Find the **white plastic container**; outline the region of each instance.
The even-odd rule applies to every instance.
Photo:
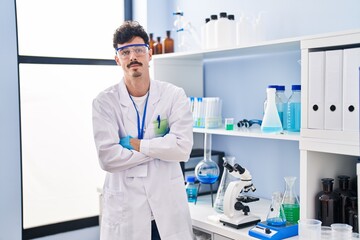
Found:
[[[211,18],[209,22],[207,23],[206,24],[205,30],[206,34],[206,38],[207,46],[208,49],[212,49],[217,48],[217,42],[215,28],[216,22],[218,21],[217,19],[217,15],[211,15]]]
[[[221,17],[216,21],[215,28],[216,39],[217,47],[220,48],[228,48],[232,47],[232,38],[231,40],[232,25],[230,21],[227,17],[227,13],[225,12],[221,12],[219,16]]]
[[[207,24],[210,20],[210,18],[206,18],[205,21],[205,22],[201,27],[201,47],[202,49],[206,49],[210,48],[208,47],[207,34],[206,32],[207,28],[206,29]]]

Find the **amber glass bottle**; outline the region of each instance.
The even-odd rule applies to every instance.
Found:
[[[334,223],[339,223],[340,217],[340,197],[337,193],[333,192],[333,183],[334,179],[332,178],[323,178],[322,181],[323,189],[324,190],[317,194],[317,216],[320,221],[322,221],[322,225],[325,226],[329,226]]]
[[[154,46],[155,42],[153,38],[153,33],[150,33],[149,36],[149,46],[152,51],[153,55],[155,51],[154,49]]]
[[[162,54],[163,52],[163,47],[161,41],[161,37],[157,37],[157,41],[154,45],[154,54]]]
[[[339,175],[338,178],[339,188],[335,189],[334,192],[338,194],[340,197],[340,223],[346,223],[346,219],[345,215],[346,209],[350,204],[350,197],[355,197],[356,195],[356,193],[355,192],[350,190],[350,177],[345,175]]]
[[[174,52],[174,41],[170,36],[170,31],[166,31],[166,37],[163,42],[164,52],[165,53],[170,53]]]

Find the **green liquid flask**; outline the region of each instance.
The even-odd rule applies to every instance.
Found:
[[[296,178],[297,177],[284,177],[286,184],[286,189],[284,195],[283,194],[282,204],[285,214],[287,222],[291,224],[295,224],[298,222],[299,218],[300,206],[298,198],[294,190],[294,185]]]

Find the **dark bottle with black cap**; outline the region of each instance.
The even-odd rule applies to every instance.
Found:
[[[338,178],[339,188],[335,189],[334,192],[338,194],[340,197],[340,223],[346,223],[346,219],[345,212],[346,214],[346,209],[350,204],[350,197],[354,197],[357,195],[351,190],[350,189],[350,177],[345,175],[339,175]]]
[[[334,179],[332,178],[325,178],[321,179],[322,183],[323,191],[319,192],[317,196],[316,203],[317,218],[321,221],[323,226],[329,226],[334,223],[339,223],[340,217],[340,196],[336,193],[333,190],[333,183]]]

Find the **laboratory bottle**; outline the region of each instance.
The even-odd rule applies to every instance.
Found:
[[[357,194],[350,190],[350,177],[345,175],[339,175],[338,178],[339,187],[333,191],[336,193],[340,196],[340,223],[346,223],[346,219],[345,215],[346,209],[348,206],[350,202],[350,197],[357,196],[355,195]]]
[[[292,85],[292,93],[287,103],[287,130],[293,132],[300,132],[301,124],[301,85]]]
[[[353,227],[353,231],[355,232],[359,232],[358,215],[358,205],[357,207],[358,202],[358,198],[356,197],[350,197],[349,200],[349,204],[346,209],[346,219],[345,223]]]
[[[217,19],[217,15],[211,15],[210,20],[207,24],[206,22],[206,38],[208,49],[218,48],[217,47],[217,41],[215,29],[215,27],[218,17]]]
[[[210,20],[210,18],[205,18],[205,22],[201,27],[201,44],[202,49],[207,49],[209,48],[208,45],[206,37],[206,28],[207,24]]]
[[[283,195],[282,201],[282,205],[284,210],[287,222],[291,224],[295,224],[299,221],[300,207],[299,200],[297,195],[295,192],[294,188],[294,184],[296,180],[296,177],[292,176],[287,176],[289,177],[284,177],[284,178],[286,185],[285,191]]]
[[[220,172],[218,165],[218,164],[211,159],[211,139],[212,135],[210,134],[205,133],[204,136],[204,159],[197,164],[195,168],[195,175],[199,182],[203,184],[212,184],[216,182],[219,176]]]
[[[196,185],[195,184],[195,176],[187,176],[186,181],[187,182],[186,186],[186,190],[188,202],[196,202],[197,198],[197,192],[198,190]]]
[[[231,23],[229,19],[227,18],[227,14],[226,12],[222,12],[219,14],[219,18],[216,22],[215,26],[215,30],[217,46],[219,48],[227,48],[231,47],[231,38],[230,40],[231,32]]]
[[[333,191],[333,183],[334,179],[332,178],[323,178],[321,179],[322,183],[322,186],[323,190],[317,194],[317,200],[316,204],[317,218],[321,221],[323,226],[329,226],[334,223],[339,223],[340,219],[340,198],[338,194]]]
[[[154,46],[155,42],[153,38],[153,33],[149,33],[149,47],[152,51],[153,55],[155,52]]]
[[[267,225],[272,226],[277,226],[275,227],[284,226],[286,223],[286,216],[283,207],[281,203],[281,193],[279,192],[274,192],[272,195],[272,200],[266,219]]]
[[[230,22],[230,35],[229,37],[230,41],[230,45],[231,47],[235,47],[236,45],[236,26],[235,15],[231,14],[230,15],[229,13],[228,18]]]
[[[267,102],[265,111],[261,126],[261,131],[264,133],[275,133],[280,132],[283,130],[279,115],[276,107],[275,96],[276,89],[274,88],[267,88]]]
[[[166,37],[163,42],[163,47],[164,53],[173,53],[174,51],[174,40],[170,37],[170,33],[172,33],[168,30],[167,32],[166,30]]]
[[[157,42],[154,43],[154,54],[162,54],[163,52],[163,47],[161,41],[161,37],[157,37]]]
[[[283,85],[279,85],[278,84],[276,93],[277,97],[277,108],[279,113],[280,119],[282,123],[283,130],[286,130],[287,125],[286,123],[287,103],[288,99],[285,94],[285,86]]]
[[[223,208],[223,203],[226,190],[230,182],[237,180],[235,177],[230,174],[226,168],[225,167],[221,178],[216,197],[214,205],[214,208],[217,212],[222,213],[223,213],[224,209]],[[232,166],[234,166],[235,162],[235,157],[233,156],[225,156],[227,157],[223,157],[224,163],[224,165],[229,164]]]

